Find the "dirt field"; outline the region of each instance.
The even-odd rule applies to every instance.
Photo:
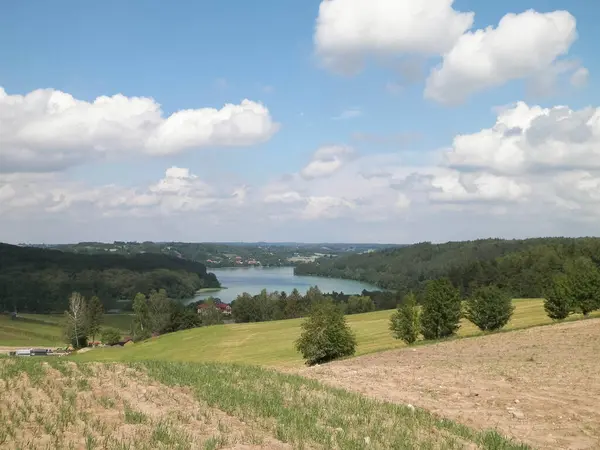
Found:
[[[476,428],[496,428],[505,435],[513,437],[536,448],[600,449],[600,319],[589,320],[454,341],[369,355],[316,367],[297,370],[300,374],[376,398],[393,402],[408,403]]]
[[[287,449],[291,447],[231,416],[198,401],[188,389],[168,387],[147,378],[144,374],[123,366],[92,365],[82,373],[73,362],[61,367],[60,371],[43,361],[38,367],[45,367],[40,373],[33,364],[29,365],[29,374],[21,370],[10,374],[10,366],[17,368],[17,362],[10,360],[0,360],[4,367],[5,379],[0,379],[0,445],[1,449],[92,448],[121,449],[126,448],[151,449],[163,448],[200,449]]]

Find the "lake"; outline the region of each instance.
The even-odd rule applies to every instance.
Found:
[[[295,287],[303,295],[311,286],[318,286],[323,293],[335,291],[347,294],[359,294],[364,290],[381,290],[376,286],[356,281],[333,278],[327,278],[312,276],[294,276],[293,267],[235,267],[233,268],[223,268],[207,269],[216,275],[222,286],[227,288],[216,292],[199,293],[195,296],[194,301],[204,299],[212,296],[226,303],[230,303],[239,295],[245,292],[255,296],[260,293],[263,288],[269,292],[274,291],[284,291],[289,294]]]

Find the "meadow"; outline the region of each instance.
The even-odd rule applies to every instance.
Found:
[[[13,320],[7,315],[0,315],[0,346],[12,347],[25,346],[54,347],[66,345],[62,336],[62,327],[64,316],[59,314],[19,314],[24,320]],[[103,326],[118,328],[124,335],[129,334],[132,316],[127,314],[105,314],[103,320]]]
[[[102,348],[74,357],[79,360],[128,361],[161,360],[191,362],[233,362],[274,367],[295,367],[304,364],[293,346],[300,333],[300,325],[303,319],[287,320],[257,323],[220,325],[193,329],[162,336],[124,348]],[[403,342],[394,339],[389,330],[389,319],[394,310],[388,310],[347,316],[347,320],[358,338],[357,355],[404,347]],[[515,312],[505,331],[552,323],[545,313],[542,299],[514,299]],[[460,338],[482,334],[474,325],[464,319],[458,334]]]

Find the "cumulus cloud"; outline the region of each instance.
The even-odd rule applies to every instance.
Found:
[[[502,85],[511,80],[531,77],[550,69],[559,56],[566,54],[577,37],[575,18],[568,11],[556,11],[549,13],[539,13],[531,9],[519,14],[508,14],[503,17],[496,28],[490,27],[466,33],[460,37],[449,51],[444,54],[441,66],[433,70],[428,79],[425,92],[425,96],[444,103],[460,102],[473,93],[490,87]]]
[[[414,53],[436,55],[449,50],[454,42],[467,30],[472,26],[474,14],[458,12],[452,8],[453,0],[373,0],[366,2],[362,0],[323,0],[320,5],[315,31],[314,40],[317,54],[329,69],[343,73],[354,73],[361,68],[366,57],[373,56],[389,56]]]
[[[268,110],[264,105],[245,99],[239,105],[227,104],[220,109],[208,108],[181,110],[166,117],[157,102],[153,98],[137,97],[128,97],[118,94],[111,97],[101,96],[90,102],[77,99],[67,93],[52,89],[39,89],[24,95],[9,95],[0,86],[0,133],[2,137],[0,157],[0,172],[48,171],[61,169],[95,159],[126,154],[168,155],[208,147],[244,147],[267,141],[278,130],[278,125],[272,119]]]
[[[441,103],[459,103],[475,93],[519,79],[535,80],[532,86],[543,88],[545,96],[552,91],[558,76],[567,70],[572,73],[571,83],[576,86],[584,85],[587,79],[587,69],[559,59],[567,54],[577,37],[576,19],[567,11],[540,12],[528,10],[519,14],[510,13],[504,16],[497,25],[471,31],[475,13],[458,11],[453,8],[453,0],[375,0],[367,2],[360,0],[322,0],[319,10],[314,36],[315,51],[325,66],[335,72],[354,74],[360,71],[368,58],[383,62],[385,66],[396,66],[409,83],[421,79],[423,58],[442,56],[442,63],[432,70],[426,81],[425,97]],[[392,93],[398,93],[402,85],[396,82],[388,82],[386,89]],[[420,61],[417,66],[413,61]]]
[[[547,234],[575,235],[595,233],[600,214],[600,115],[597,108],[573,110],[565,106],[549,108],[518,103],[497,111],[497,121],[479,132],[457,136],[449,148],[436,151],[438,163],[418,166],[410,163],[403,152],[361,155],[343,145],[323,147],[316,151],[310,164],[298,172],[252,185],[236,184],[225,178],[209,182],[185,167],[170,167],[155,182],[133,187],[116,184],[96,186],[67,180],[66,174],[54,173],[0,174],[0,240],[12,240],[24,237],[63,236],[62,240],[83,240],[100,236],[110,239],[165,239],[198,240],[198,232],[204,240],[265,240],[375,240],[399,242],[458,239],[498,235],[508,237]],[[130,234],[123,235],[120,230],[127,224]]]
[[[520,102],[500,113],[494,126],[473,134],[457,136],[454,140],[452,150],[446,155],[448,164],[454,168],[473,170],[485,170],[500,173],[515,174],[534,171],[541,171],[600,168],[600,108],[587,108],[575,111],[565,106],[558,106],[551,108],[541,108]]]
[[[302,169],[300,173],[302,177],[308,179],[326,177],[332,174],[341,168],[353,155],[354,151],[351,147],[345,146],[326,146],[320,148],[315,152],[311,161],[306,167]]]

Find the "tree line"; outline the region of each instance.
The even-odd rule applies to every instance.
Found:
[[[389,291],[369,291],[365,290],[359,295],[350,295],[335,291],[329,294],[324,294],[314,285],[303,296],[296,288],[290,293],[274,291],[269,293],[265,288],[257,296],[246,293],[237,296],[231,304],[233,320],[238,323],[257,322],[298,318],[307,316],[313,304],[320,302],[327,298],[340,307],[343,314],[355,314],[395,308],[398,302],[397,294]]]
[[[166,290],[162,289],[157,291],[153,291],[147,296],[142,293],[136,293],[132,303],[133,312],[131,326],[128,338],[136,342],[147,339],[153,336],[204,326],[219,324],[223,324],[223,316],[213,301],[204,302],[209,305],[199,314],[197,309],[199,302],[184,305],[181,301],[169,298]],[[76,348],[86,347],[89,342],[95,343],[98,336],[102,344],[113,345],[121,342],[123,337],[120,330],[110,327],[103,327],[104,309],[102,304],[97,296],[93,296],[89,300],[76,291],[70,295],[68,302],[68,308],[65,312],[64,333],[65,342]]]
[[[420,296],[429,280],[447,277],[460,291],[463,296],[468,296],[480,286],[495,285],[514,298],[541,298],[556,274],[563,272],[563,262],[580,257],[590,258],[596,265],[600,265],[600,238],[537,238],[522,240],[489,239],[439,244],[426,242],[404,247],[362,254],[355,254],[333,258],[322,258],[313,263],[299,264],[295,269],[295,274],[351,279],[373,284],[383,288],[397,291],[402,297],[411,291]]]
[[[220,287],[220,283],[214,274],[208,273],[204,264],[179,258],[156,254],[139,254],[128,256],[111,254],[93,255],[76,254],[54,250],[0,244],[0,311],[12,311],[36,313],[47,313],[64,311],[67,307],[69,297],[72,292],[78,292],[85,297],[98,297],[105,309],[122,309],[128,302],[124,303],[119,300],[132,299],[138,291],[148,296],[153,291],[164,289],[170,298],[178,299],[191,298],[199,288]]]
[[[402,340],[409,345],[414,344],[421,336],[425,340],[434,340],[452,337],[458,332],[462,318],[467,319],[484,332],[501,330],[510,320],[515,309],[511,296],[497,285],[481,285],[473,288],[467,297],[463,297],[459,288],[447,277],[427,281],[419,303],[415,294],[411,292],[406,295],[390,318],[389,327],[394,337]],[[600,310],[600,268],[590,257],[581,256],[564,262],[544,290],[544,309],[549,317],[559,321],[568,318],[570,314],[579,313],[586,317],[593,311]],[[296,347],[309,366],[353,355],[357,344],[356,337],[345,320],[342,309],[329,298],[313,303],[309,317],[303,322],[301,336],[296,342]]]

